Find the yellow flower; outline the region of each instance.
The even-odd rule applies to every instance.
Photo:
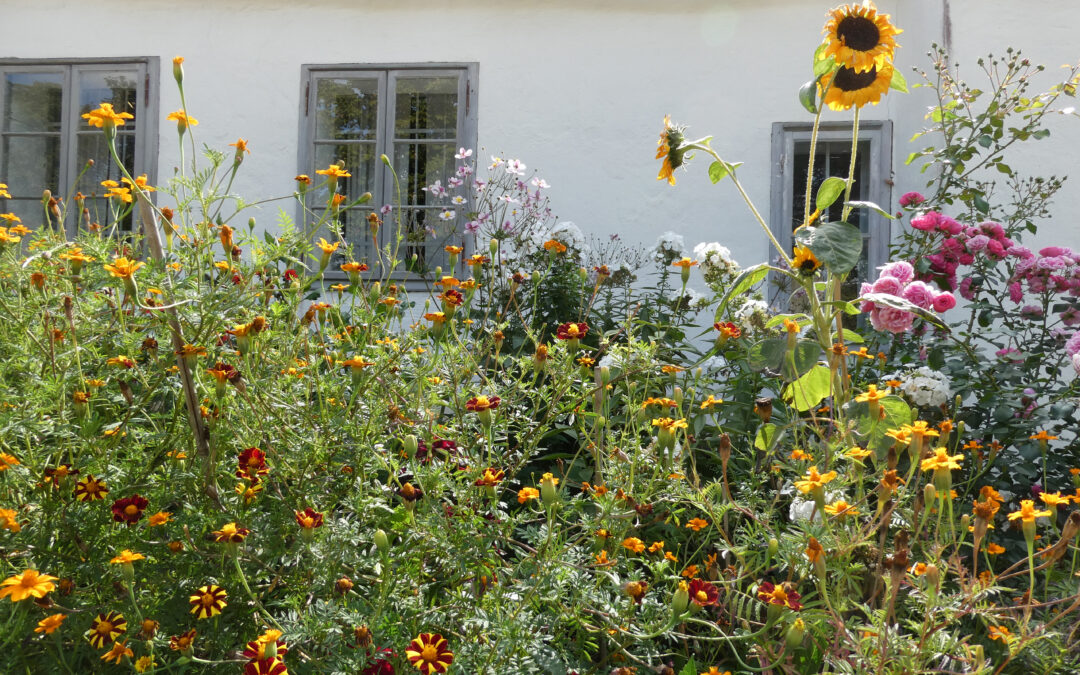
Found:
[[[1052,515],[1051,511],[1047,510],[1037,510],[1035,509],[1033,500],[1022,500],[1020,510],[1008,514],[1008,520],[1012,521],[1016,520],[1020,520],[1025,523],[1034,523],[1036,518],[1043,517],[1048,517]]]
[[[844,456],[854,460],[861,461],[872,455],[872,451],[858,446],[854,446],[845,452]]]
[[[1042,502],[1048,506],[1053,507],[1064,505],[1068,505],[1070,501],[1070,497],[1067,496],[1063,497],[1060,492],[1051,493],[1043,492],[1039,494],[1039,497]]]
[[[11,195],[7,191],[8,187],[5,183],[0,183],[0,198],[11,198]]]
[[[0,472],[8,470],[10,466],[15,466],[20,464],[19,460],[11,454],[0,452]]]
[[[716,399],[713,395],[709,395],[700,405],[700,409],[705,410],[709,409],[716,406],[723,404],[723,399]]]
[[[693,518],[687,522],[686,527],[687,528],[697,532],[701,530],[709,525],[709,521],[699,518]]]
[[[528,501],[537,499],[541,496],[538,489],[530,487],[524,487],[518,492],[517,499],[519,503],[523,504]]]
[[[828,514],[836,517],[841,520],[849,516],[854,516],[859,514],[859,511],[853,506],[849,504],[844,500],[840,499],[833,503],[825,506],[825,510]]]
[[[114,259],[111,265],[107,264],[103,267],[108,271],[112,277],[126,279],[130,279],[136,271],[144,265],[145,263],[129,260],[125,257],[119,257]]]
[[[178,110],[171,113],[167,116],[167,120],[177,122],[177,128],[179,133],[183,134],[189,126],[195,126],[198,124],[198,120],[189,116],[188,115],[185,110]]]
[[[816,257],[808,247],[800,246],[794,247],[794,255],[791,265],[793,269],[805,274],[813,274],[822,264]]]
[[[833,57],[838,65],[850,68],[857,72],[865,72],[876,66],[881,67],[892,60],[896,46],[895,36],[902,31],[891,24],[889,15],[879,13],[872,2],[865,0],[862,4],[852,4],[839,7],[828,12],[829,19],[823,31],[826,35],[825,57]]]
[[[137,673],[143,673],[156,667],[157,664],[154,661],[152,656],[148,655],[145,655],[138,658],[135,662],[134,666]]]
[[[685,269],[699,264],[698,261],[695,261],[688,257],[684,257],[672,263],[673,266],[678,267]]]
[[[990,555],[998,555],[1005,552],[1005,548],[999,545],[993,543],[989,543],[986,548],[986,553]]]
[[[858,402],[876,402],[881,400],[890,394],[888,388],[883,391],[878,391],[877,386],[873,384],[868,386],[867,392],[857,395],[855,400]]]
[[[959,462],[963,461],[963,455],[959,454],[952,456],[948,455],[948,450],[944,447],[940,447],[935,450],[935,454],[929,458],[923,459],[920,466],[922,471],[942,471],[962,468]]]
[[[143,174],[138,176],[132,181],[125,177],[121,178],[121,182],[129,185],[131,189],[138,188],[143,191],[150,192],[156,191],[156,189],[148,184],[148,180],[147,175]]]
[[[853,107],[859,108],[869,104],[876,105],[889,89],[893,73],[893,66],[889,63],[885,63],[880,66],[871,66],[869,70],[861,72],[842,66],[835,72],[824,75],[819,82],[819,89],[824,92],[824,102],[832,110],[847,110]]]
[[[320,238],[316,245],[322,250],[324,256],[328,256],[337,250],[340,242],[328,243],[324,238]]]
[[[337,164],[330,164],[328,168],[326,169],[317,170],[316,173],[320,175],[325,175],[335,179],[341,177],[351,177],[351,173],[343,169],[341,165]]]
[[[794,482],[795,487],[801,492],[805,494],[810,492],[815,489],[820,488],[835,479],[838,475],[836,471],[830,471],[824,474],[819,473],[816,466],[812,466],[807,469],[806,475],[803,479]]]
[[[31,597],[41,598],[56,588],[53,582],[58,578],[46,574],[42,574],[35,570],[28,569],[21,573],[8,578],[0,583],[0,598],[9,597],[12,602],[19,602]]]
[[[668,181],[670,185],[675,185],[674,170],[678,168],[683,164],[683,160],[686,150],[681,147],[685,139],[685,127],[677,125],[672,125],[670,116],[666,115],[663,120],[664,128],[661,133],[655,158],[663,160],[657,179]]]
[[[115,127],[124,125],[126,120],[134,119],[134,116],[127,112],[116,113],[113,108],[112,104],[103,102],[98,108],[88,113],[83,114],[81,117],[86,120],[90,126],[110,130],[115,129]]]
[[[1032,440],[1046,441],[1053,440],[1057,440],[1059,437],[1048,434],[1048,432],[1044,430],[1040,430],[1037,434],[1030,436],[1031,441]]]
[[[133,651],[126,646],[126,642],[114,642],[110,650],[100,657],[104,661],[119,664],[124,657],[133,657]]]
[[[130,551],[132,550],[124,549],[121,553],[110,560],[110,564],[131,564],[136,561],[143,560],[146,558],[141,554]]]
[[[49,616],[39,621],[34,631],[38,633],[51,634],[58,629],[66,618],[66,615],[57,613]]]
[[[543,245],[543,248],[553,254],[562,253],[566,252],[567,248],[564,244],[554,239],[546,241]]]
[[[938,431],[930,427],[926,421],[919,420],[910,425],[904,425],[901,429],[911,436],[916,438],[937,437],[940,435]]]
[[[622,546],[633,553],[641,553],[646,549],[644,542],[638,538],[634,537],[628,537],[622,541]]]
[[[148,517],[148,526],[154,527],[163,525],[171,521],[171,513],[164,511],[160,511]]]
[[[671,432],[673,433],[675,429],[685,429],[689,427],[686,420],[682,418],[678,419],[664,417],[662,418],[654,419],[652,422],[652,426],[660,427],[661,430]]]

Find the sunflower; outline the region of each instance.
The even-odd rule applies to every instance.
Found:
[[[454,653],[448,649],[447,642],[441,634],[421,633],[418,637],[411,641],[405,652],[406,659],[424,675],[431,675],[431,673],[445,673],[453,661]]]
[[[902,31],[891,24],[889,15],[879,13],[871,1],[865,0],[862,4],[852,4],[839,7],[828,12],[829,19],[823,31],[826,35],[825,57],[834,57],[838,64],[861,73],[876,67],[881,67],[892,58],[897,45],[894,37]]]
[[[227,605],[226,601],[227,593],[224,589],[215,585],[210,584],[199,587],[195,594],[189,595],[189,602],[192,606],[191,613],[195,614],[197,619],[210,618],[219,614]]]
[[[115,642],[120,635],[127,631],[127,623],[122,614],[115,612],[109,612],[104,614],[99,614],[93,619],[90,629],[86,631],[85,636],[94,648],[104,648],[107,640]]]
[[[820,89],[824,94],[824,102],[833,110],[839,111],[871,104],[876,105],[884,94],[889,90],[893,73],[892,63],[885,63],[880,66],[871,66],[869,70],[861,72],[842,66],[833,73],[827,74],[822,77],[819,84]]]
[[[685,139],[684,133],[685,127],[671,124],[670,116],[664,116],[664,128],[660,135],[657,152],[655,158],[663,160],[657,179],[662,180],[666,179],[671,185],[675,185],[676,181],[673,172],[682,165],[685,151],[681,146]]]
[[[799,271],[801,273],[809,275],[814,273],[821,265],[821,263],[808,247],[800,246],[794,247],[794,256],[792,262],[792,268]]]

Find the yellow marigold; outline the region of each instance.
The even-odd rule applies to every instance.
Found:
[[[890,391],[886,389],[880,392],[875,384],[870,384],[865,392],[856,396],[856,402],[877,402],[889,395]]]
[[[551,253],[562,253],[566,252],[567,248],[564,244],[554,239],[546,241],[543,245],[543,248]]]
[[[830,471],[824,474],[819,473],[816,466],[812,466],[807,469],[807,473],[803,479],[794,482],[795,487],[802,493],[808,493],[815,489],[820,488],[835,479],[838,475],[836,471]]]
[[[131,564],[134,562],[145,559],[145,556],[127,549],[124,549],[121,553],[110,560],[110,564]]]
[[[849,516],[854,516],[859,514],[859,511],[853,506],[849,504],[844,500],[840,499],[833,503],[825,506],[825,510],[828,514],[836,517],[841,520]]]
[[[645,551],[646,547],[644,543],[641,539],[634,537],[628,537],[622,541],[622,546],[633,553],[641,553]]]
[[[194,118],[189,116],[185,110],[178,110],[171,113],[167,116],[167,120],[177,122],[177,128],[182,134],[189,126],[196,126],[199,122]]]
[[[42,619],[38,622],[34,632],[38,633],[51,634],[58,629],[66,618],[66,615],[57,613],[49,616]]]
[[[525,487],[518,491],[517,499],[519,503],[523,504],[528,501],[538,499],[540,494],[538,489],[531,487]]]
[[[103,102],[99,104],[98,108],[81,116],[82,118],[87,120],[88,124],[93,127],[107,129],[113,129],[118,126],[123,126],[126,120],[135,119],[132,114],[125,112],[118,113],[114,111],[112,104]]]
[[[343,169],[341,165],[337,164],[331,164],[328,168],[315,171],[317,174],[335,178],[344,177],[351,177],[351,173]]]
[[[685,269],[693,266],[697,266],[700,262],[695,261],[688,257],[684,257],[679,260],[673,262],[672,265],[678,267]]]
[[[21,573],[10,577],[0,582],[0,599],[7,597],[13,602],[19,602],[31,597],[41,598],[56,588],[52,582],[58,578],[46,574],[42,574],[32,569],[27,569]]]
[[[687,522],[685,527],[694,531],[697,532],[703,529],[709,525],[708,521],[701,518],[693,518]]]
[[[935,450],[935,454],[930,457],[923,459],[920,466],[922,471],[939,471],[957,469],[961,468],[960,462],[963,460],[963,455],[959,454],[952,456],[948,455],[948,450],[944,447],[940,447]]]
[[[113,263],[104,265],[104,269],[108,271],[112,277],[126,279],[130,279],[136,271],[145,265],[145,263],[130,260],[125,257],[114,258]]]
[[[1012,521],[1017,520],[1027,523],[1034,523],[1036,518],[1043,517],[1048,517],[1052,515],[1051,511],[1047,510],[1037,510],[1035,509],[1033,500],[1022,500],[1020,510],[1008,514],[1008,520]]]

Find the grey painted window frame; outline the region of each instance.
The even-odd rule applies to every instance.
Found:
[[[135,167],[126,167],[134,175],[146,174],[149,185],[156,184],[158,172],[160,56],[91,58],[56,59],[0,58],[0,83],[7,72],[55,72],[62,69],[64,74],[60,155],[64,160],[60,170],[59,181],[60,197],[69,200],[75,193],[74,184],[83,167],[76,165],[75,139],[79,131],[78,86],[78,73],[82,71],[104,71],[134,68],[137,73],[136,118],[138,122],[135,135]],[[73,235],[77,227],[76,218],[70,216],[64,226],[68,234]],[[4,109],[4,88],[0,86],[0,110]]]
[[[814,124],[806,122],[777,122],[772,125],[771,143],[772,163],[770,218],[771,228],[780,244],[790,251],[793,244],[792,226],[794,197],[794,158],[796,145],[810,142]],[[889,120],[871,120],[860,122],[858,142],[869,144],[867,163],[869,170],[867,199],[887,210],[891,207],[893,177],[892,162],[893,123]],[[888,261],[891,236],[890,219],[868,210],[868,266],[871,271]],[[843,122],[824,122],[819,125],[818,142],[851,143],[853,125]],[[775,252],[770,250],[769,260],[775,258]]]
[[[310,175],[314,180],[316,169],[323,168],[314,166],[316,123],[315,109],[317,89],[314,85],[317,78],[370,76],[379,80],[380,91],[388,92],[379,99],[378,122],[379,134],[376,139],[376,156],[392,156],[396,97],[390,94],[390,88],[402,72],[414,76],[444,75],[448,73],[460,73],[459,100],[464,101],[465,109],[458,122],[458,146],[476,150],[478,146],[478,62],[441,62],[397,63],[306,64],[301,65],[301,81],[299,123],[298,173]],[[372,202],[376,209],[383,204],[394,204],[396,199],[392,193],[394,182],[392,169],[378,160]],[[324,272],[328,279],[345,279],[347,275],[331,267]],[[418,278],[408,272],[396,271],[390,278],[412,281]],[[302,222],[304,205],[297,205],[297,222]],[[472,193],[470,189],[465,211],[472,210]]]

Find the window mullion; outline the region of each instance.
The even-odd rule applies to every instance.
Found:
[[[400,204],[395,204],[396,168],[394,164],[394,135],[396,112],[396,91],[398,70],[389,70],[380,73],[380,94],[379,113],[382,117],[380,127],[382,132],[377,139],[377,144],[381,144],[380,157],[381,170],[377,174],[382,177],[382,201],[376,208],[385,204],[394,204],[393,218],[401,218],[403,214],[398,211]],[[384,223],[384,227],[380,228],[378,243],[380,247],[386,246],[391,240],[389,223]],[[381,162],[381,155],[386,155],[390,161],[386,164]]]
[[[60,160],[61,165],[58,172],[58,188],[65,199],[74,194],[73,188],[77,171],[74,166],[77,152],[78,108],[79,92],[76,91],[78,80],[76,74],[77,66],[69,65],[64,68],[65,76],[62,105],[64,112],[62,117]],[[71,223],[65,223],[65,232],[69,231]],[[78,223],[78,213],[74,221]]]

